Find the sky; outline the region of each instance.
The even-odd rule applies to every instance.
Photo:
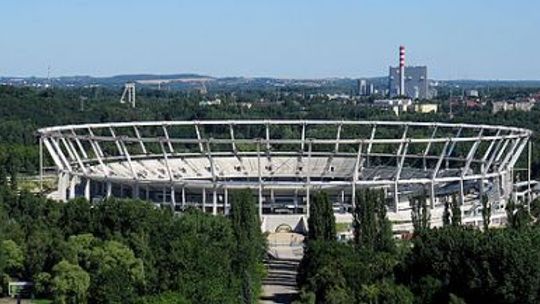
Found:
[[[399,44],[407,47],[407,65],[428,65],[430,79],[540,80],[540,1],[534,0],[227,0],[0,0],[0,76],[46,76],[49,65],[51,76],[80,75],[103,76],[139,73],[167,74],[180,73],[196,73],[220,77],[227,76],[295,78],[358,77],[386,76],[389,66],[397,64]]]

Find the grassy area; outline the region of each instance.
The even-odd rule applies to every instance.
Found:
[[[352,228],[350,223],[336,223],[336,232],[344,232],[348,231]]]
[[[17,182],[18,184],[18,188],[22,190],[25,190],[31,192],[39,192],[39,188],[40,184],[38,179],[24,178],[19,178]],[[50,178],[48,178],[43,180],[43,187],[45,192],[49,192],[54,190],[55,189],[56,179]]]
[[[21,302],[23,304],[49,304],[53,303],[52,300],[42,299],[36,299],[32,300],[28,299],[22,299]],[[17,302],[18,301],[14,298],[6,297],[4,298],[0,298],[0,304],[16,304]]]
[[[42,299],[35,299],[37,300],[33,300],[29,303],[34,304],[48,304],[53,303],[52,300]]]

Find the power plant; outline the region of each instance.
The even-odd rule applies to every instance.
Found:
[[[413,99],[430,99],[433,95],[429,88],[429,84],[427,66],[406,66],[405,46],[399,46],[399,63],[398,67],[389,67],[389,85],[388,89],[390,97],[407,97]]]

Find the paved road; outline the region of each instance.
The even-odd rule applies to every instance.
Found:
[[[299,260],[295,259],[272,259],[267,262],[268,271],[268,275],[263,282],[263,295],[260,302],[264,304],[277,303],[291,303],[296,297],[298,293],[296,282],[296,277]]]
[[[263,292],[260,303],[265,304],[277,303],[282,304],[292,303],[296,298],[298,294],[298,290],[296,285],[297,267],[303,255],[303,250],[301,240],[298,235],[290,233],[280,233],[269,236],[269,251],[273,257],[266,261],[267,269],[267,276],[263,282]]]

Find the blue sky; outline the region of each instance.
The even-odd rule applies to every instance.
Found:
[[[431,77],[439,79],[540,79],[540,0],[262,0],[130,0],[0,0],[0,76],[45,76],[49,64],[53,75],[88,75],[101,76],[132,73],[198,73],[216,76],[261,76],[302,78],[382,76],[387,73],[388,66],[397,63],[397,48],[401,43],[407,46],[407,64],[429,65]]]

